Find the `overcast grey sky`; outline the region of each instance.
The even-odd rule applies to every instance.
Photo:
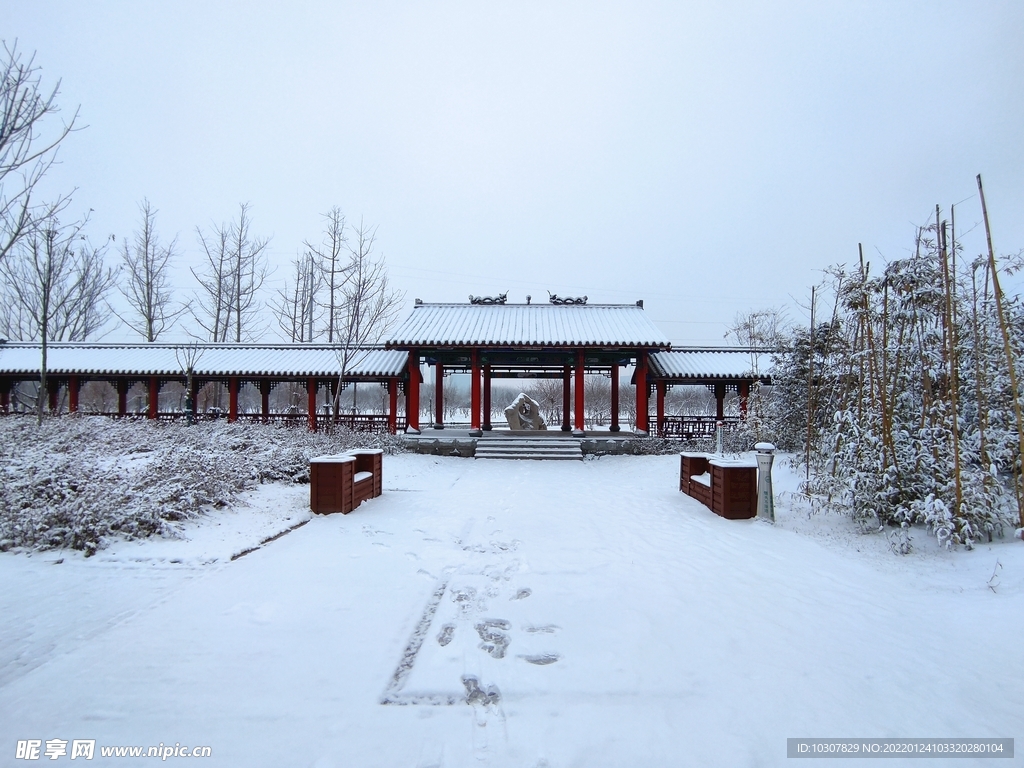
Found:
[[[615,304],[644,299],[650,315],[677,344],[718,344],[737,311],[786,305],[804,299],[827,265],[856,259],[858,241],[874,262],[904,255],[913,247],[914,227],[955,202],[961,231],[981,222],[974,175],[983,174],[998,253],[1016,252],[1024,246],[1024,8],[1021,2],[560,2],[91,2],[0,0],[1,35],[36,57],[48,84],[61,77],[65,114],[80,104],[83,130],[67,139],[49,183],[60,190],[75,187],[74,210],[93,210],[91,236],[131,235],[143,196],[159,209],[158,228],[166,239],[177,234],[185,256],[175,280],[183,296],[195,287],[186,265],[198,257],[194,228],[226,221],[249,201],[256,233],[272,236],[271,257],[281,278],[303,239],[318,239],[322,214],[336,204],[352,219],[374,224],[394,282],[412,300],[451,301],[509,290],[510,301],[546,299],[546,290]],[[965,237],[969,254],[985,247],[978,229]]]

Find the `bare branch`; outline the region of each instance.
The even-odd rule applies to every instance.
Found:
[[[243,341],[254,334],[253,324],[262,309],[260,295],[263,284],[269,274],[265,251],[270,239],[253,237],[250,232],[249,204],[241,204],[238,219],[230,224],[214,228],[209,236],[197,227],[197,235],[207,262],[201,271],[191,270],[200,285],[195,304],[191,309],[194,320],[208,335],[211,341]]]
[[[70,119],[48,133],[43,132],[48,117],[59,112],[57,102],[60,80],[48,91],[43,89],[40,69],[35,63],[34,54],[24,61],[15,41],[12,45],[3,44],[3,60],[0,64],[0,260],[4,259],[18,241],[29,233],[37,222],[44,221],[66,206],[70,196],[65,196],[54,204],[37,206],[33,202],[33,191],[55,161],[58,146],[74,129],[79,113],[77,108]]]
[[[155,342],[164,331],[170,328],[187,309],[187,304],[174,309],[168,271],[172,262],[178,255],[176,238],[166,245],[161,245],[155,226],[156,211],[145,198],[139,205],[140,213],[140,227],[135,233],[131,245],[126,238],[120,255],[125,277],[119,285],[119,290],[132,309],[132,317],[117,316],[148,342]]]

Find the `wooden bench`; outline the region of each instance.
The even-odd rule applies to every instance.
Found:
[[[345,454],[317,457],[310,459],[310,508],[315,514],[349,513],[364,501],[382,495],[382,450],[355,450]]]
[[[733,459],[721,456],[698,453],[682,453],[680,468],[680,490],[708,507],[717,514],[728,519],[748,519],[756,516],[757,491],[757,468],[755,459],[743,457]]]
[[[353,482],[353,509],[363,502],[381,495],[382,491],[382,450],[352,450],[347,454],[355,459]]]

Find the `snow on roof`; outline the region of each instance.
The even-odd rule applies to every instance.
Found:
[[[652,374],[657,378],[676,379],[730,379],[757,378],[766,379],[770,370],[770,354],[763,352],[756,352],[742,348],[722,348],[712,349],[678,349],[653,353],[648,357]]]
[[[193,369],[196,376],[265,376],[280,377],[337,376],[341,369],[340,347],[325,345],[295,344],[269,345],[247,344],[200,344],[196,345],[198,355]],[[113,375],[181,375],[185,351],[190,344],[123,344],[65,343],[51,342],[48,346],[48,372],[52,374]],[[355,378],[399,377],[407,371],[408,352],[378,348],[353,349],[345,375]],[[0,374],[39,374],[41,349],[38,343],[8,342],[0,346]]]
[[[477,346],[482,347],[653,347],[667,349],[671,346],[668,338],[648,319],[641,306],[597,304],[587,305],[516,304],[477,305],[473,304],[435,304],[421,303],[416,305],[410,315],[387,343],[388,348],[445,347]]]

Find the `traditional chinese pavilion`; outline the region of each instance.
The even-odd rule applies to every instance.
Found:
[[[611,377],[610,431],[619,432],[619,369],[629,366],[636,399],[635,432],[691,438],[712,432],[716,420],[724,420],[724,401],[727,391],[739,393],[741,418],[752,382],[767,381],[763,357],[744,349],[672,349],[668,337],[647,318],[642,301],[627,305],[586,303],[586,299],[564,299],[548,303],[509,304],[502,297],[461,304],[416,302],[410,314],[384,345],[354,349],[312,344],[131,344],[49,343],[48,349],[47,401],[55,412],[62,393],[70,412],[78,411],[80,387],[87,381],[108,381],[117,392],[117,415],[128,415],[127,394],[134,385],[143,384],[148,405],[141,414],[149,418],[173,418],[181,413],[159,411],[160,391],[168,382],[192,383],[193,392],[211,382],[223,384],[228,393],[227,419],[294,420],[295,415],[270,412],[270,389],[290,381],[306,388],[305,420],[313,431],[327,420],[381,431],[419,433],[421,369],[425,365],[435,368],[435,429],[444,429],[444,374],[463,373],[470,375],[470,431],[477,436],[490,429],[492,382],[504,378],[554,378],[563,381],[562,430],[584,435],[585,375],[598,373]],[[38,343],[0,342],[0,413],[10,412],[12,388],[19,382],[40,380],[40,347]],[[326,391],[333,403],[339,390],[360,383],[379,384],[388,392],[386,414],[341,414],[318,403],[318,393]],[[716,417],[670,417],[665,414],[665,393],[676,385],[705,385],[715,393]],[[258,411],[239,409],[239,391],[246,383],[258,388],[262,401]],[[655,400],[654,430],[650,425],[650,396]],[[399,393],[404,392],[404,409],[400,409]]]

